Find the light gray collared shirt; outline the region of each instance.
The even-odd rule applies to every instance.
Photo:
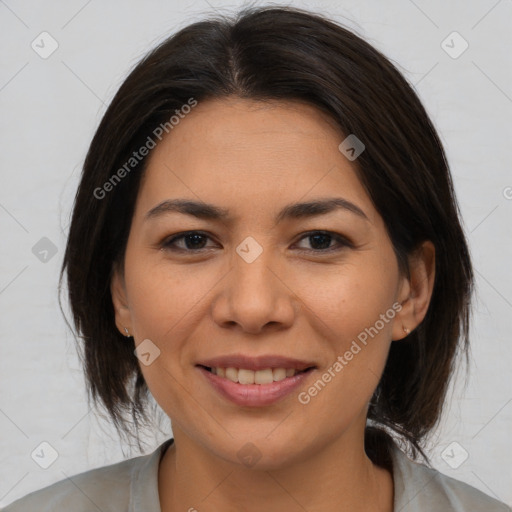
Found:
[[[110,512],[161,512],[158,489],[158,476],[159,462],[166,449],[174,440],[169,438],[152,453],[87,471],[33,492],[3,508],[1,512],[89,512],[93,511]],[[394,490],[394,512],[512,512],[512,508],[467,484],[447,476],[422,464],[411,461],[396,445],[392,451]]]

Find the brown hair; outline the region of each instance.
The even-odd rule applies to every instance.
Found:
[[[402,272],[407,273],[407,258],[422,241],[431,240],[436,247],[435,284],[425,320],[408,336],[408,341],[392,343],[387,363],[369,407],[365,449],[375,463],[386,464],[386,446],[392,439],[385,431],[404,441],[415,457],[418,450],[428,461],[419,444],[439,420],[458,348],[468,349],[468,330],[473,271],[444,150],[435,129],[414,90],[386,57],[351,31],[322,16],[295,8],[251,7],[232,17],[216,16],[187,26],[149,52],[134,68],[119,89],[103,117],[90,146],[75,201],[61,276],[67,271],[68,292],[76,332],[84,343],[80,345],[90,398],[105,407],[119,433],[131,434],[124,412],[130,413],[138,435],[138,422],[147,420],[148,391],[132,344],[116,329],[110,286],[113,266],[122,265],[135,202],[147,159],[143,159],[100,200],[94,191],[103,186],[160,125],[192,98],[198,101],[231,96],[261,100],[293,100],[307,102],[333,118],[343,134],[355,134],[367,147],[354,163],[360,180],[385,223]]]

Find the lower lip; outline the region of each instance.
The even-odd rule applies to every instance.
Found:
[[[267,384],[244,384],[236,383],[228,379],[216,375],[202,367],[198,365],[198,368],[215,390],[235,404],[241,406],[247,406],[256,407],[270,405],[290,394],[302,384],[309,376],[314,369],[311,369],[279,381]]]

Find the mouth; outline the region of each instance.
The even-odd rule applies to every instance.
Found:
[[[230,367],[210,367],[203,365],[197,365],[209,373],[242,385],[264,385],[282,381],[284,379],[293,377],[296,375],[306,373],[316,368],[311,366],[304,369],[288,368],[281,367],[279,368],[266,368],[258,370]]]
[[[238,406],[253,407],[269,406],[282,400],[300,387],[304,386],[306,382],[316,370],[316,366],[309,366],[303,369],[278,367],[274,368],[263,368],[259,370],[253,370],[241,368],[208,366],[200,364],[195,366],[208,385],[218,397]]]

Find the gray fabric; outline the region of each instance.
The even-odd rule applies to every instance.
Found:
[[[12,503],[1,511],[6,512],[90,512],[94,511],[109,512],[161,512],[158,491],[158,469],[160,459],[165,449],[174,440],[170,439],[160,445],[153,453],[84,472],[34,492]],[[488,496],[477,489],[418,463],[412,461],[396,447],[392,452],[395,499],[393,512],[512,512],[510,507]]]
[[[394,487],[395,496],[394,503],[394,512],[421,512],[425,511],[442,512],[512,512],[510,507],[467,484],[443,474],[422,464],[411,460],[396,446],[392,452]]]

